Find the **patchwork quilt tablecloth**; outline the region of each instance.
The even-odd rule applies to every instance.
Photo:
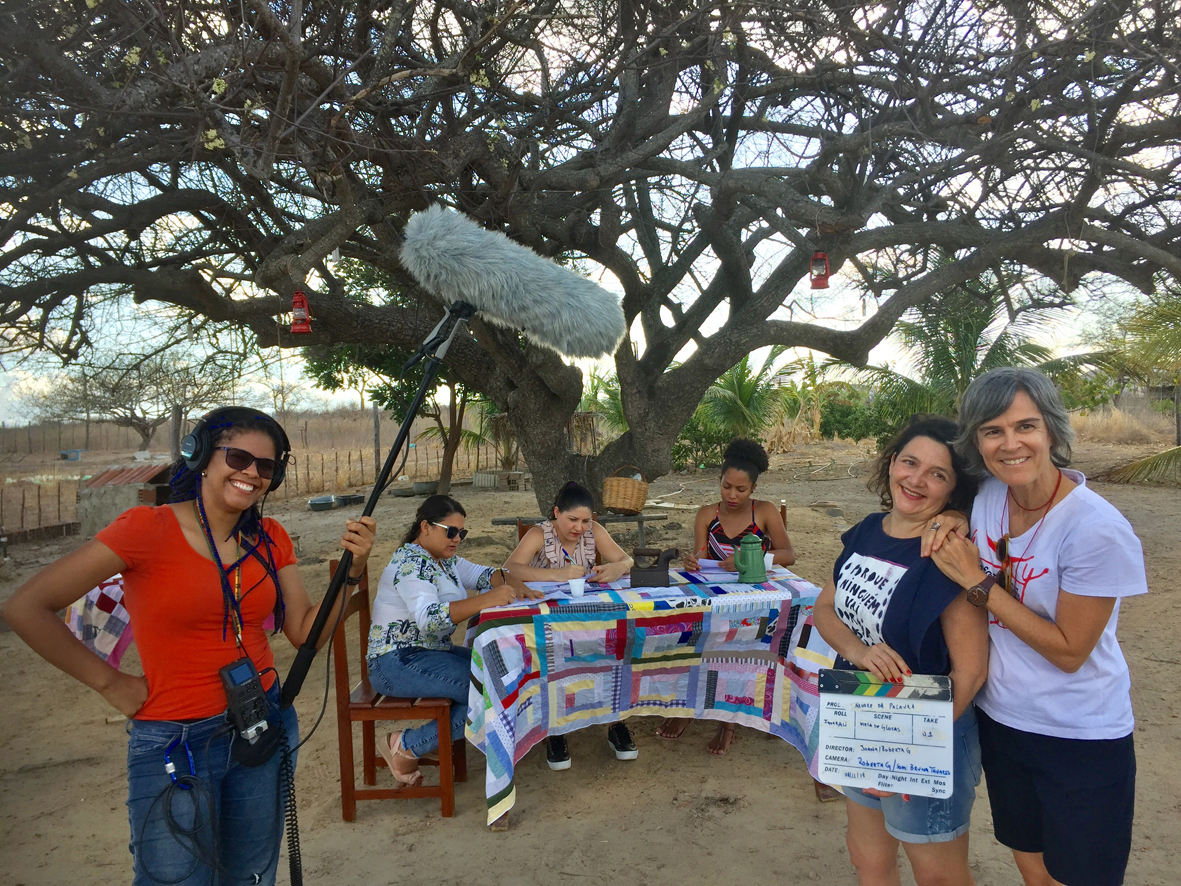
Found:
[[[812,608],[819,589],[780,567],[767,582],[755,585],[734,584],[734,573],[676,573],[672,588],[629,588],[626,579],[608,586],[591,585],[583,598],[571,598],[564,583],[540,583],[533,586],[546,591],[546,599],[484,611],[467,633],[473,651],[467,737],[487,758],[486,787],[489,825],[515,804],[514,766],[532,746],[547,737],[635,716],[675,716],[728,721],[780,736],[802,752],[814,777],[818,730],[818,670],[833,665],[834,652],[812,626]]]

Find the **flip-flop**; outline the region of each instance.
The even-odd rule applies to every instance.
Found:
[[[387,735],[386,741],[378,745],[378,750],[395,779],[396,789],[416,786],[422,782],[423,776],[421,772],[417,770],[405,776],[399,774],[396,770],[394,764],[395,757],[401,755],[405,758],[414,756],[404,750],[401,744],[401,733],[396,734],[392,732]]]
[[[842,794],[829,785],[823,783],[813,778],[815,792],[817,799],[821,802],[833,802],[842,798]]]
[[[680,728],[675,734],[665,734],[660,731],[664,726],[664,722],[659,726],[656,733],[659,738],[670,741],[674,741],[682,737],[692,719],[690,718],[666,718],[666,722],[670,719],[683,719]]]

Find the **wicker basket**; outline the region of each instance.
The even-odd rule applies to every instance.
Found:
[[[641,512],[645,503],[649,486],[647,482],[629,477],[613,476],[604,479],[603,484],[602,505],[607,509],[617,513],[633,515]],[[615,474],[630,468],[630,473],[640,473],[638,467],[631,465],[624,465],[615,471]]]

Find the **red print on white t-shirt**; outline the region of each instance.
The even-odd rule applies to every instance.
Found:
[[[1033,562],[1034,556],[1020,557],[1014,555],[1010,541],[1011,576],[1016,598],[1024,604],[1026,591],[1031,582],[1046,575],[1050,570],[1046,567],[1037,572]],[[1000,558],[996,556],[997,546],[999,539],[995,540],[986,531],[986,542],[996,561],[986,562],[994,576],[1002,572]],[[1003,629],[1008,630],[1006,626],[994,616],[990,616],[988,623],[997,625]]]

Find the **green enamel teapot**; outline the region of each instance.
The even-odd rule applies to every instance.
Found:
[[[739,547],[735,553],[735,563],[739,577],[739,582],[746,584],[753,584],[766,581],[767,577],[762,540],[753,533],[748,533],[742,537]]]

